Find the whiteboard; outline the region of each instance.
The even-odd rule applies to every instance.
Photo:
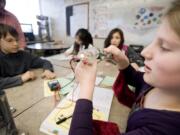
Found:
[[[70,36],[74,37],[76,32],[77,32],[78,29],[83,28],[88,29],[88,23],[89,15],[88,17],[89,13],[88,8],[88,4],[80,4],[76,5],[73,5],[73,14],[74,15],[70,16]]]

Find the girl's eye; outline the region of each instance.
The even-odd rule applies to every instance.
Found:
[[[170,49],[163,45],[167,44],[162,40],[158,39],[160,40],[157,40],[157,43],[162,51],[170,51]]]
[[[166,48],[162,45],[160,45],[160,49],[163,51],[170,51],[170,49]]]

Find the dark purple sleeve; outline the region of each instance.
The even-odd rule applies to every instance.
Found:
[[[69,135],[93,135],[93,131],[92,116],[92,111],[93,107],[92,106],[92,102],[88,100],[84,99],[79,99],[76,103],[76,105],[73,116],[70,128]],[[149,128],[145,127],[139,127],[138,129],[130,131],[126,133],[120,134],[121,135],[152,135],[153,133]]]
[[[162,134],[158,134],[156,133],[158,132],[154,132],[149,129],[150,128],[145,127],[141,127],[135,130],[130,131],[126,133],[120,134],[121,135],[156,135],[154,134],[160,135]]]
[[[70,128],[69,135],[93,135],[93,131],[92,116],[92,109],[93,111],[92,102],[89,100],[83,99],[79,99],[76,103],[75,109],[73,115],[71,124]]]

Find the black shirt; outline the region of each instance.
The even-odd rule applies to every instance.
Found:
[[[48,61],[32,55],[30,53],[23,51],[18,51],[17,53],[9,54],[4,54],[4,53],[0,51],[0,89],[3,89],[15,86],[20,85],[23,83],[21,79],[21,76],[17,76],[21,74],[22,74],[31,69],[37,68],[41,68],[46,69],[52,71],[53,71],[53,67],[51,63]]]

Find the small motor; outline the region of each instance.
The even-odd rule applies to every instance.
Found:
[[[49,81],[48,84],[49,87],[51,91],[56,91],[60,90],[61,87],[59,82],[57,81],[59,80],[51,80],[53,81]]]

